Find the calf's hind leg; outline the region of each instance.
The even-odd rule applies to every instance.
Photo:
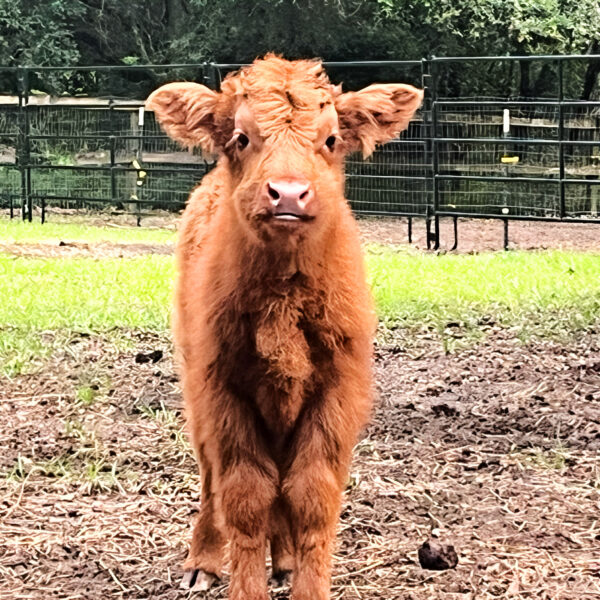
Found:
[[[221,576],[224,557],[225,537],[216,524],[214,491],[213,487],[213,470],[204,453],[204,447],[200,445],[197,454],[202,479],[201,500],[200,512],[193,531],[191,546],[188,556],[184,564],[185,573],[181,583],[182,588],[204,591],[210,588]]]

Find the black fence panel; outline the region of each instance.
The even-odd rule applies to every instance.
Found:
[[[205,65],[127,67],[21,68],[0,72],[0,81],[16,81],[17,89],[8,90],[0,109],[0,207],[10,206],[12,217],[16,203],[20,205],[24,218],[31,220],[34,208],[41,208],[42,221],[48,208],[86,209],[136,213],[138,217],[157,209],[177,211],[183,207],[190,190],[207,171],[208,165],[199,155],[183,151],[160,130],[150,113],[144,111],[144,99],[159,85],[175,79],[204,79]],[[15,187],[15,169],[22,179],[20,190]],[[46,94],[42,90],[61,91],[64,95],[57,96]],[[16,77],[7,77],[14,70]]]
[[[398,138],[379,148],[366,160],[359,154],[351,155],[346,162],[346,195],[354,212],[373,215],[426,216],[431,199],[432,175],[428,149],[428,132],[423,111],[420,111],[411,122],[407,130],[401,133]],[[354,91],[375,83],[400,82],[422,87],[424,82],[423,61],[391,61],[369,62],[358,61],[349,63],[324,62],[324,66],[333,84],[341,84],[344,91]]]
[[[354,90],[376,82],[400,81],[426,88],[425,101],[418,115],[398,138],[380,148],[368,159],[352,155],[346,162],[346,195],[357,214],[421,216],[436,224],[433,242],[439,245],[439,217],[475,217],[600,223],[598,208],[600,197],[600,94],[598,76],[600,56],[434,58],[419,61],[329,62],[324,65],[333,83],[342,83],[344,90]],[[224,76],[243,65],[206,64],[105,67],[59,67],[0,68],[0,208],[31,219],[35,208],[41,209],[43,219],[47,208],[98,209],[144,215],[157,209],[181,211],[191,190],[211,167],[197,152],[184,151],[160,130],[152,113],[144,110],[144,100],[153,89],[168,81],[193,80],[217,89]]]
[[[598,205],[600,165],[600,92],[597,79],[599,56],[532,56],[520,57],[435,58],[431,60],[431,83],[430,87],[434,176],[434,194],[432,212],[436,218],[468,216],[489,218],[545,220],[598,223]]]
[[[24,202],[26,195],[26,175],[22,167],[26,163],[24,153],[26,142],[26,124],[23,108],[23,97],[22,90],[25,83],[22,79],[22,74],[15,69],[5,69],[0,71],[0,208],[8,210],[11,217],[26,214],[26,208]]]

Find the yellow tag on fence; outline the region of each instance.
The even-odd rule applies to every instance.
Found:
[[[519,162],[519,157],[517,156],[505,156],[501,157],[501,162],[507,164],[515,164]]]

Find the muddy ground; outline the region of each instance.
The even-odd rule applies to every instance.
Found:
[[[107,242],[91,243],[66,241],[61,240],[57,242],[25,243],[4,242],[0,241],[0,253],[4,253],[31,258],[67,258],[90,257],[99,259],[104,258],[128,258],[148,254],[170,255],[174,253],[174,244],[126,243],[113,243]]]
[[[598,224],[585,224],[514,221],[509,221],[509,249],[516,250],[564,249],[590,251],[600,251],[600,219]],[[458,241],[456,253],[471,253],[504,250],[504,225],[501,220],[459,219],[457,227]],[[408,220],[403,218],[395,220],[387,218],[360,218],[359,223],[364,236],[370,241],[382,243],[404,244],[408,243]],[[453,219],[443,217],[440,221],[440,252],[450,251],[454,244]],[[427,239],[424,219],[413,219],[412,234],[413,247],[423,250],[427,248]]]
[[[376,349],[376,372],[379,396],[373,420],[358,447],[343,507],[331,598],[375,599],[576,598],[600,598],[600,334],[590,334],[565,346],[546,341],[524,346],[509,333],[491,327],[481,345],[450,356],[443,353],[437,341],[425,335],[407,354],[400,338]],[[132,348],[123,352],[102,338],[76,338],[39,373],[2,382],[0,400],[0,599],[183,598],[189,596],[177,587],[199,493],[194,461],[181,430],[180,398],[167,339],[131,334]],[[453,543],[460,560],[457,569],[438,573],[419,568],[417,548],[430,536]],[[226,598],[224,585],[209,593],[208,598]],[[273,598],[288,598],[287,590],[276,590]],[[81,389],[90,389],[96,394],[83,396]]]
[[[505,598],[570,600],[600,598],[600,329],[567,341],[520,341],[518,331],[501,329],[490,322],[482,324],[482,341],[450,355],[445,353],[436,333],[414,334],[408,344],[402,331],[386,331],[376,349],[375,363],[378,399],[372,421],[358,445],[342,509],[331,598],[360,600],[465,600]],[[106,338],[78,334],[36,374],[0,380],[0,599],[11,599],[188,598],[190,593],[177,589],[199,495],[195,464],[182,429],[179,390],[168,337],[124,331]],[[418,564],[417,549],[428,537],[453,543],[459,558],[458,568],[442,572],[424,571]],[[226,598],[226,582],[205,596],[212,600]],[[279,600],[289,597],[289,589],[274,589],[271,596]],[[376,225],[365,237],[387,235]]]

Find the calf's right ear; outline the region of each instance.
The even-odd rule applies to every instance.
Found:
[[[154,112],[157,120],[165,132],[174,140],[188,148],[200,147],[205,154],[213,154],[218,150],[216,140],[217,129],[215,114],[220,94],[203,85],[187,82],[168,83],[154,91],[147,99],[145,105],[146,109]]]

